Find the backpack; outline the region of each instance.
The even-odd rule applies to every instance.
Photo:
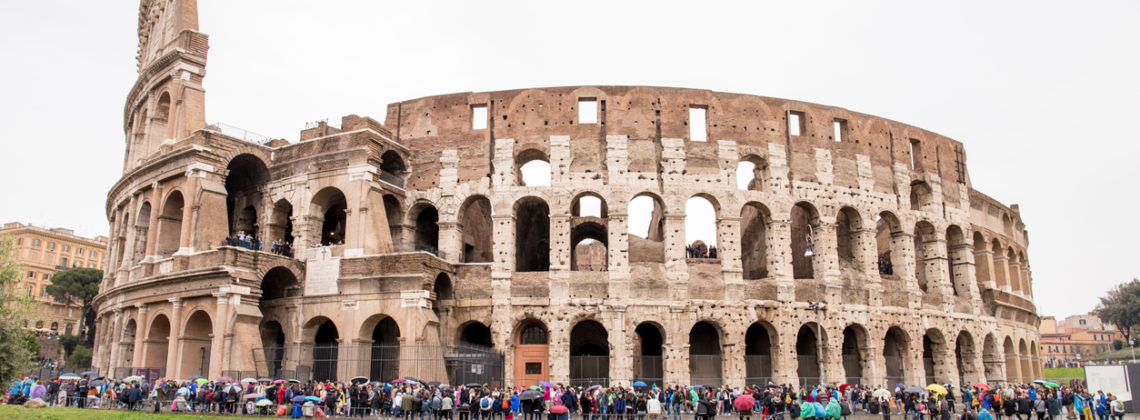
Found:
[[[510,408],[510,400],[508,399],[503,399],[502,402],[502,408],[505,409],[505,410]]]
[[[485,396],[481,399],[480,404],[480,409],[484,411],[487,411],[491,409],[492,405],[492,401],[489,397]]]
[[[851,409],[850,405],[846,402],[842,402],[840,403],[841,415],[843,416],[847,416],[851,415]]]
[[[869,410],[871,414],[875,414],[875,415],[879,414],[880,410],[880,403],[876,402],[869,404]]]

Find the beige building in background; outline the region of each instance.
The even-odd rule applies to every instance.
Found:
[[[0,236],[12,236],[17,252],[18,261],[23,265],[21,277],[23,282],[22,291],[40,305],[26,326],[45,336],[57,334],[79,334],[80,305],[68,305],[57,301],[47,294],[46,289],[50,282],[51,277],[64,270],[80,267],[102,269],[108,240],[105,236],[88,238],[76,235],[73,230],[62,228],[44,228],[15,222],[5,223],[0,231]]]
[[[1041,351],[1043,355],[1043,361],[1047,367],[1063,367],[1070,365],[1092,360],[1095,355],[1112,351],[1112,343],[1116,340],[1123,340],[1123,336],[1114,326],[1102,323],[1096,315],[1090,313],[1070,316],[1058,322],[1054,316],[1046,316],[1041,318],[1040,332],[1041,338]]]

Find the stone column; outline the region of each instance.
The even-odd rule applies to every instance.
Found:
[[[216,310],[213,319],[213,323],[210,348],[208,377],[213,378],[221,376],[223,361],[228,351],[225,345],[225,339],[228,329],[230,313],[229,294],[227,290],[213,293],[216,298]]]
[[[665,269],[669,290],[669,300],[685,300],[689,299],[688,287],[689,279],[685,251],[685,235],[684,222],[685,216],[683,212],[679,213],[674,212],[664,215],[665,223],[664,243],[665,251]]]
[[[109,372],[102,372],[106,375],[114,375],[114,371],[120,364],[120,359],[121,321],[122,312],[121,308],[114,308],[109,331],[109,341],[111,345],[109,360]]]
[[[162,183],[156,182],[151,186],[151,191],[149,192],[151,205],[150,219],[148,225],[146,248],[144,257],[144,261],[150,261],[157,253],[157,247],[160,216],[164,210],[164,205],[163,198],[164,187]]]
[[[795,294],[791,257],[790,253],[781,251],[777,252],[772,251],[790,249],[790,243],[791,227],[786,215],[780,214],[773,214],[773,219],[770,224],[767,246],[769,277],[774,279],[777,286],[777,299],[784,302],[795,301]],[[795,369],[789,371],[794,374]]]
[[[722,376],[725,384],[744,384],[746,376],[744,332],[732,331],[726,325],[725,329],[726,333],[722,343]]]
[[[740,242],[741,220],[739,213],[731,214],[722,208],[717,223],[717,231],[718,235],[717,246],[717,255],[721,263],[721,272],[725,287],[725,299],[731,300],[744,295],[745,289],[741,259],[741,247]],[[728,383],[743,383],[743,367],[741,367],[741,381]]]
[[[449,220],[447,221],[441,221],[437,223],[439,227],[439,248],[443,256],[441,257],[449,261],[459,262],[463,261],[463,238],[462,225],[456,221]],[[452,215],[447,217],[452,220]]]
[[[993,254],[989,249],[978,250],[976,249],[972,252],[975,271],[975,277],[981,288],[986,288],[993,289],[997,287],[995,282],[994,273],[994,267],[992,259]],[[974,244],[975,249],[978,245]]]
[[[867,342],[858,349],[862,363],[863,373],[863,384],[891,386],[885,381],[886,370],[885,359],[882,354],[882,346],[877,342],[873,342],[868,332]]]
[[[843,300],[842,291],[842,280],[840,275],[836,232],[837,228],[833,217],[813,227],[813,254],[812,258],[813,270],[813,277],[821,283],[822,291],[821,299],[825,302],[836,304],[841,304]]]
[[[996,287],[1005,292],[1011,293],[1011,287],[1009,282],[1007,258],[1003,253],[998,253],[993,255],[992,265],[994,270],[994,278],[996,285]]]
[[[183,303],[181,299],[177,297],[167,299],[172,303],[172,309],[170,315],[170,333],[168,337],[168,351],[165,376],[172,379],[186,379],[181,377],[180,367],[182,340],[182,319],[181,315]]]
[[[902,232],[893,232],[891,235],[891,255],[893,270],[895,274],[898,278],[902,279],[909,294],[908,307],[912,309],[919,309],[921,306],[923,293],[919,287],[917,279],[915,275],[917,263],[916,259],[914,235],[910,233]]]
[[[145,367],[146,353],[143,345],[145,336],[147,332],[147,318],[148,306],[143,303],[137,303],[135,307],[137,311],[136,322],[136,332],[134,340],[134,358],[132,367],[137,368],[141,368]]]

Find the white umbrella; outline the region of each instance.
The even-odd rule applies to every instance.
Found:
[[[78,380],[82,379],[77,375],[72,373],[66,373],[68,374],[64,374],[59,377],[60,380]]]
[[[261,399],[255,403],[256,406],[263,407],[273,405],[273,404],[270,400],[266,399]]]
[[[257,379],[253,378],[244,378],[240,380],[241,384],[246,385],[253,383],[257,383],[258,381]]]

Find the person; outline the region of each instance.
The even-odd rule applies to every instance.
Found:
[[[1047,404],[1046,399],[1040,398],[1033,402],[1034,411],[1037,416],[1037,420],[1045,420],[1047,413]]]
[[[890,397],[883,398],[878,402],[880,411],[883,420],[890,420],[891,414]]]
[[[994,420],[994,417],[988,409],[984,408],[982,408],[982,410],[978,413],[977,418],[977,420]]]
[[[1124,402],[1115,396],[1110,393],[1108,396],[1111,407],[1111,416],[1117,420],[1122,420],[1125,412]]]
[[[648,414],[649,420],[658,420],[662,410],[661,402],[660,402],[656,393],[653,393],[646,401],[646,413]],[[586,408],[584,406],[583,410],[584,414],[586,412]],[[742,420],[744,417],[744,412],[741,415]]]
[[[1095,398],[1095,412],[1098,420],[1108,420],[1110,410],[1106,400],[1099,398]]]

